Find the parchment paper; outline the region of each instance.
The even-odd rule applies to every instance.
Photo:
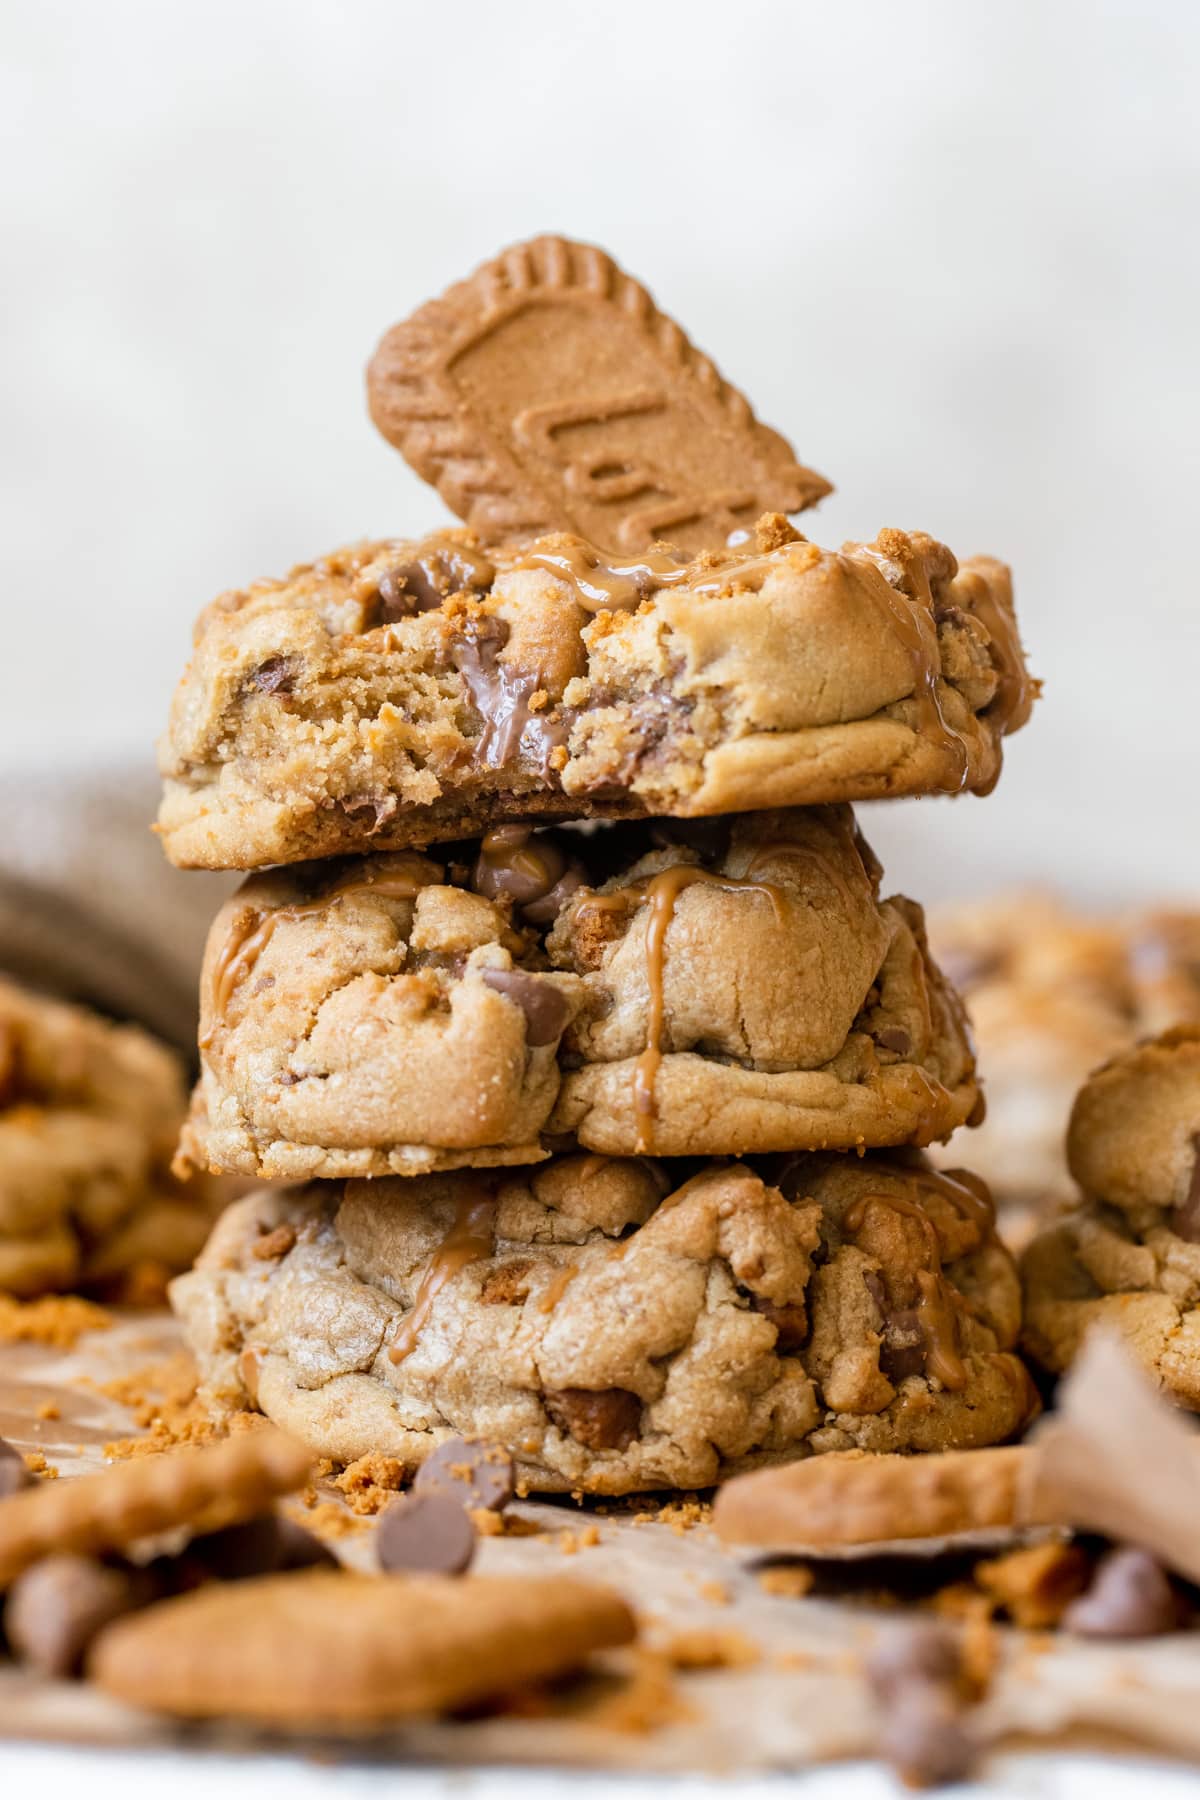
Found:
[[[470,1764],[505,1762],[739,1774],[871,1752],[874,1739],[873,1704],[861,1669],[874,1637],[904,1613],[839,1598],[783,1597],[764,1592],[753,1564],[729,1555],[705,1525],[683,1532],[657,1521],[599,1514],[564,1503],[517,1502],[514,1510],[544,1534],[482,1539],[475,1567],[482,1572],[572,1573],[608,1583],[625,1593],[642,1620],[644,1649],[607,1657],[604,1674],[569,1699],[570,1716],[488,1718],[466,1722],[431,1721],[335,1751],[335,1755]],[[1114,1738],[1200,1760],[1200,1633],[1111,1647],[1003,1629],[998,1672],[977,1719],[989,1741],[1038,1738],[1060,1744]],[[127,1316],[65,1351],[30,1345],[0,1345],[0,1433],[23,1450],[40,1450],[66,1480],[103,1462],[105,1443],[137,1432],[131,1412],[92,1386],[137,1372],[180,1349],[175,1323],[166,1314]],[[0,1735],[120,1746],[241,1747],[267,1741],[246,1731],[181,1729],[117,1705],[83,1684],[50,1684],[0,1661]],[[656,1653],[678,1634],[716,1633],[757,1660],[699,1671],[677,1669]],[[338,1539],[335,1548],[345,1561],[370,1566],[370,1527]],[[575,1543],[594,1525],[600,1542],[564,1552],[562,1533]],[[628,1729],[619,1719],[629,1711],[645,1713],[645,1729]]]

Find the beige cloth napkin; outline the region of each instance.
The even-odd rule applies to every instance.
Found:
[[[194,1056],[198,968],[209,921],[239,877],[180,872],[170,868],[150,827],[157,804],[157,784],[150,759],[143,764],[32,776],[14,771],[0,787],[0,970],[31,986],[89,1004],[117,1018],[134,1020]]]

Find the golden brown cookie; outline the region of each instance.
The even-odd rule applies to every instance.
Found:
[[[1072,1170],[1088,1196],[1084,1203],[1043,1230],[1021,1259],[1026,1305],[1025,1343],[1032,1357],[1056,1372],[1069,1367],[1092,1328],[1104,1325],[1117,1332],[1168,1394],[1182,1405],[1200,1411],[1200,1026],[1180,1026],[1110,1059],[1081,1089],[1071,1116],[1067,1147]]]
[[[134,1026],[116,1026],[85,1009],[36,995],[0,979],[0,1288],[26,1297],[69,1285],[118,1290],[124,1278],[150,1263],[167,1272],[186,1266],[205,1240],[219,1195],[210,1181],[183,1187],[170,1176],[169,1164],[186,1107],[182,1068],[175,1054]]]
[[[327,1184],[255,1195],[227,1210],[195,1270],[175,1281],[171,1294],[215,1410],[253,1406],[340,1462],[376,1451],[418,1464],[450,1436],[480,1436],[507,1449],[531,1489],[604,1493],[705,1486],[738,1470],[844,1448],[933,1450],[1001,1441],[1022,1425],[1029,1410],[1028,1378],[1011,1349],[1019,1329],[1019,1298],[1012,1260],[994,1240],[987,1194],[967,1175],[939,1176],[917,1155],[795,1157],[758,1172],[741,1163],[710,1163],[679,1186],[662,1163],[565,1156],[528,1170]]]
[[[563,1577],[399,1577],[313,1570],[200,1588],[107,1627],[91,1651],[87,1672],[103,1690],[130,1704],[187,1718],[232,1718],[289,1730],[368,1729],[413,1715],[461,1709],[521,1684],[569,1674],[595,1652],[631,1642],[637,1629],[627,1604],[607,1588]]]
[[[714,1504],[714,1527],[723,1541],[763,1552],[803,1549],[823,1550],[946,1536],[1040,1522],[1021,1501],[1030,1481],[1033,1446],[1015,1445],[910,1456],[876,1454],[855,1450],[740,1476],[721,1487]]]
[[[732,531],[752,525],[763,512],[797,513],[832,491],[825,479],[800,465],[783,437],[759,423],[746,400],[656,307],[649,294],[599,248],[557,237],[542,237],[511,247],[386,333],[367,373],[371,413],[381,432],[486,543],[567,529],[617,552],[639,552],[665,536],[690,552],[720,547]]]
[[[1118,915],[1084,911],[1046,893],[1030,892],[933,909],[928,920],[934,954],[966,1002],[987,1083],[987,1117],[971,1141],[970,1161],[993,1187],[1007,1239],[1015,1244],[1076,1197],[1065,1154],[1066,1125],[1078,1087],[1101,1062],[1176,1021],[1200,1017],[1200,914],[1181,911]]]
[[[199,1532],[214,1530],[261,1512],[275,1497],[294,1491],[310,1478],[312,1456],[301,1444],[278,1431],[258,1430],[239,1434],[211,1447],[191,1448],[114,1465],[95,1475],[41,1484],[0,1500],[0,1590],[27,1567],[50,1552],[97,1553],[120,1549],[140,1539],[186,1525]]]
[[[1000,772],[1003,736],[1026,722],[1035,695],[1017,635],[1008,570],[989,557],[962,565],[931,537],[887,530],[872,544],[825,552],[770,516],[760,521],[752,542],[687,560],[664,548],[620,566],[566,534],[486,554],[466,533],[358,546],[216,601],[199,622],[192,661],[176,694],[161,759],[166,788],[159,826],[168,856],[180,866],[247,869],[339,854],[413,847],[535,818],[695,816],[905,794],[990,790]]]
[[[904,899],[879,899],[879,869],[846,807],[765,812],[688,827],[669,821],[578,834],[510,827],[424,857],[411,853],[301,866],[251,878],[213,923],[202,977],[202,1081],[184,1143],[186,1159],[202,1167],[279,1178],[425,1173],[440,1168],[529,1163],[570,1137],[607,1154],[734,1154],[931,1142],[966,1121],[978,1101],[973,1055],[959,1007],[926,954],[920,909]]]

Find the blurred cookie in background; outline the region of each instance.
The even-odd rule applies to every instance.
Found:
[[[939,963],[965,999],[986,1081],[987,1118],[969,1139],[969,1159],[997,1196],[1002,1233],[1010,1244],[1022,1246],[1041,1222],[1077,1197],[1066,1163],[1066,1127],[1077,1089],[1100,1063],[1172,1023],[1200,1019],[1200,909],[1159,909],[1136,914],[1092,914],[1048,892],[1034,890],[935,909],[928,920],[931,945]],[[963,1151],[954,1144],[934,1154],[937,1161],[962,1161]]]
[[[60,1003],[0,979],[0,1290],[25,1297],[56,1290],[82,1288],[119,1300],[156,1298],[167,1275],[187,1266],[203,1242],[221,1197],[218,1185],[206,1178],[184,1185],[171,1176],[170,1163],[186,1106],[185,1068],[173,1052],[136,1026],[113,1024],[81,1007]]]

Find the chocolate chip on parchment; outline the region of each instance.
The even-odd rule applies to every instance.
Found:
[[[563,993],[547,979],[518,969],[506,970],[484,969],[481,976],[485,984],[510,1000],[522,1010],[526,1020],[526,1039],[530,1047],[542,1047],[557,1042],[570,1016],[571,1008]]]
[[[470,1440],[457,1437],[445,1441],[420,1465],[412,1486],[415,1493],[438,1493],[455,1500],[461,1506],[500,1512],[514,1496],[515,1472],[512,1458],[502,1446],[485,1440]]]
[[[1162,1565],[1147,1551],[1127,1546],[1113,1549],[1100,1560],[1089,1589],[1066,1609],[1062,1621],[1066,1629],[1081,1636],[1104,1638],[1135,1638],[1164,1634],[1180,1627],[1184,1611],[1183,1603]]]
[[[16,1578],[8,1592],[4,1614],[4,1631],[12,1654],[48,1677],[62,1679],[78,1673],[89,1644],[107,1623],[156,1599],[159,1590],[151,1573],[116,1561],[108,1562],[82,1555],[62,1553],[40,1559]]]
[[[944,1625],[921,1621],[885,1631],[870,1655],[866,1670],[868,1681],[879,1702],[878,1752],[909,1787],[928,1787],[955,1781],[967,1775],[979,1747],[965,1720],[967,1705],[961,1647],[957,1636]]]
[[[399,1496],[388,1504],[380,1516],[376,1537],[377,1554],[380,1566],[385,1572],[414,1571],[459,1575],[469,1567],[475,1552],[476,1530],[463,1504],[438,1490]]]
[[[596,1391],[579,1388],[566,1388],[545,1392],[542,1402],[553,1423],[587,1448],[596,1451],[609,1449],[624,1450],[638,1434],[641,1417],[641,1402],[635,1394],[620,1388]]]
[[[0,1498],[6,1497],[24,1488],[32,1485],[34,1479],[26,1464],[22,1455],[6,1440],[0,1438]]]

